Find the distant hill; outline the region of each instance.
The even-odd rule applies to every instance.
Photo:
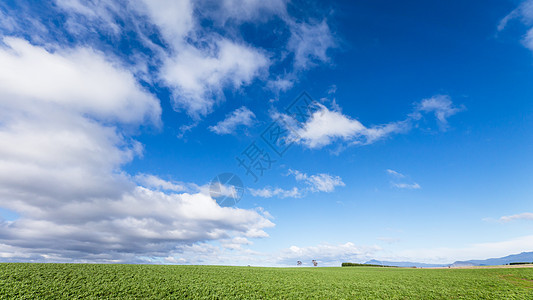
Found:
[[[401,262],[385,261],[371,260],[365,263],[366,264],[383,265],[399,267],[415,267],[419,268],[442,267],[449,267],[447,266],[456,267],[479,266],[504,265],[512,263],[527,262],[533,262],[533,252],[521,252],[523,253],[511,255],[499,258],[492,258],[483,260],[479,260],[457,261],[452,264],[430,264],[414,262]]]
[[[521,252],[523,253],[511,255],[499,258],[492,258],[484,260],[475,260],[461,261],[457,261],[450,265],[453,267],[472,266],[482,266],[499,265],[503,265],[511,263],[522,262],[533,262],[533,252]]]
[[[399,262],[385,261],[371,260],[367,262],[364,264],[384,265],[398,267],[415,267],[420,268],[439,267],[446,267],[450,264],[430,264],[414,262]]]

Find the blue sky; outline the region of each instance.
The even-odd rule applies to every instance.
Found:
[[[456,260],[489,258],[533,250],[532,154],[533,102],[533,1],[334,1],[163,1],[100,1],[58,0],[48,3],[29,1],[3,1],[0,10],[0,261],[171,263],[283,266],[317,259],[320,265],[338,265],[344,261],[363,262],[372,259],[449,263]],[[220,173],[234,173],[244,182],[244,194],[235,206],[220,206],[209,189],[211,180]],[[250,145],[257,145],[271,163],[256,178],[237,162]],[[292,145],[280,156],[261,137],[274,125]],[[307,117],[298,122],[287,108],[305,92],[312,98]],[[231,186],[222,187],[231,196]]]

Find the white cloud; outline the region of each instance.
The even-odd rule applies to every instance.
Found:
[[[183,38],[187,35],[194,29],[195,23],[193,12],[194,7],[192,1],[188,0],[178,0],[174,1],[162,0],[136,0],[134,7],[135,9],[149,17],[153,24],[157,25],[165,39],[166,42],[175,47],[178,48],[184,43]]]
[[[446,119],[464,109],[463,107],[455,107],[448,96],[438,95],[418,102],[413,112],[409,114],[405,120],[367,127],[360,122],[342,113],[339,108],[332,110],[319,103],[314,103],[315,107],[307,120],[302,126],[298,126],[293,118],[287,115],[281,114],[275,114],[274,117],[281,117],[292,128],[288,128],[294,133],[292,138],[299,143],[311,148],[321,148],[337,142],[344,143],[351,145],[366,145],[371,144],[397,133],[405,133],[412,129],[413,124],[421,120],[424,114],[430,113],[434,114],[441,130],[446,130],[448,124]]]
[[[243,105],[242,107],[237,109],[230,114],[226,116],[224,120],[219,122],[214,126],[209,127],[210,130],[215,133],[221,135],[234,133],[237,127],[242,125],[248,127],[253,125],[255,121],[255,114]]]
[[[288,43],[288,49],[294,53],[294,64],[297,69],[308,69],[313,66],[318,62],[322,63],[330,61],[327,52],[330,48],[334,48],[336,44],[335,40],[325,19],[317,24],[304,23],[292,23],[291,36]]]
[[[524,46],[533,52],[533,0],[526,0],[521,3],[517,8],[503,18],[500,22],[498,26],[498,31],[501,31],[505,29],[508,23],[514,19],[519,19],[525,25],[529,27],[528,31],[527,31],[522,40]]]
[[[406,175],[390,169],[387,169],[386,172],[392,179],[390,183],[393,187],[401,189],[420,189],[421,187],[418,183],[414,182],[409,182],[411,183],[405,182],[409,180],[408,179]],[[399,182],[399,181],[403,181],[404,182]]]
[[[113,35],[119,35],[122,31],[121,27],[115,19],[116,15],[120,12],[121,8],[119,3],[112,1],[108,1],[104,0],[96,2],[90,1],[70,0],[54,0],[55,4],[61,9],[66,12],[69,12],[65,26],[70,32],[76,35],[81,34],[87,30],[87,26],[91,27],[96,26],[103,29],[107,32]],[[85,21],[90,20],[90,22]]]
[[[289,169],[288,175],[293,175],[297,181],[305,183],[305,187],[301,188],[295,187],[291,189],[287,189],[267,187],[260,189],[247,188],[254,197],[269,198],[275,197],[282,198],[299,198],[303,197],[310,192],[312,193],[323,192],[329,193],[334,191],[336,187],[345,186],[345,184],[340,177],[322,173],[311,175],[295,170]]]
[[[43,15],[17,11],[1,12],[0,25],[3,33],[12,32],[14,36],[28,36],[30,41],[6,36],[0,49],[0,184],[0,206],[18,212],[20,219],[0,224],[0,257],[41,261],[77,261],[140,262],[146,257],[183,261],[177,254],[185,249],[200,250],[206,241],[218,241],[231,248],[246,244],[243,239],[267,236],[265,229],[274,225],[265,211],[220,207],[208,194],[206,187],[163,180],[155,175],[143,174],[133,177],[125,173],[122,167],[143,154],[143,146],[130,135],[142,125],[160,126],[161,108],[157,99],[143,86],[170,88],[175,109],[184,111],[194,118],[193,127],[222,100],[227,89],[238,90],[258,79],[270,79],[269,68],[273,63],[284,63],[289,49],[295,51],[293,68],[307,69],[316,63],[329,62],[327,50],[332,47],[330,30],[325,20],[320,23],[302,23],[287,14],[285,1],[225,1],[220,7],[234,20],[241,22],[261,22],[276,14],[283,20],[280,30],[292,30],[291,41],[285,41],[271,53],[246,42],[235,28],[202,28],[198,22],[199,1],[103,1],[56,0]],[[271,77],[281,79],[276,87],[286,91],[296,79],[293,70],[287,70],[288,75]],[[51,15],[65,16],[65,24],[58,25],[42,17]],[[328,191],[329,184],[318,185],[327,178],[317,177],[317,187]],[[134,46],[126,52],[120,45],[126,40]],[[230,194],[236,192],[221,186],[222,192]],[[317,30],[321,36],[312,35],[311,30]],[[288,191],[296,196],[299,189]]]
[[[223,0],[221,3],[221,8],[216,15],[223,24],[229,19],[240,21],[245,21],[258,20],[262,21],[273,15],[279,15],[288,18],[286,10],[286,0],[272,0],[268,1],[256,0]]]
[[[302,247],[292,246],[280,252],[278,262],[284,265],[295,265],[297,260],[304,262],[306,266],[311,266],[311,260],[317,260],[319,266],[340,266],[342,262],[357,262],[369,260],[377,252],[382,249],[378,246],[358,246],[350,242],[336,245],[324,243],[314,246]]]
[[[223,99],[223,89],[228,86],[236,89],[248,84],[263,72],[265,72],[270,63],[267,57],[259,50],[242,44],[238,44],[222,38],[214,38],[210,43],[208,48],[201,49],[189,46],[183,46],[176,55],[164,59],[160,75],[164,82],[173,89],[174,102],[176,109],[184,109],[193,117],[197,118],[206,115],[211,112],[216,102]]]
[[[255,238],[269,236],[264,230],[274,225],[263,211],[221,207],[206,193],[178,193],[183,186],[149,175],[141,175],[135,179],[143,182],[147,187],[137,186],[130,176],[122,170],[122,166],[142,154],[143,146],[126,134],[139,125],[159,125],[161,111],[158,101],[138,84],[132,73],[115,62],[104,58],[102,53],[84,48],[63,49],[51,52],[16,38],[4,38],[5,45],[0,51],[0,122],[0,206],[16,212],[21,218],[0,224],[0,256],[7,260],[54,261],[139,262],[142,256],[164,257],[196,242],[242,238]]]
[[[249,188],[250,193],[255,197],[268,198],[276,197],[281,198],[299,198],[303,196],[302,191],[296,187],[293,187],[293,188],[289,190],[285,190],[280,188],[274,188],[266,187],[261,189],[257,189]]]
[[[337,186],[345,186],[344,182],[342,181],[341,177],[337,176],[333,176],[328,174],[322,173],[314,175],[308,175],[297,170],[289,170],[289,173],[295,176],[296,180],[300,181],[304,181],[309,187],[310,191],[315,192],[330,192],[334,191]]]
[[[413,118],[418,119],[421,117],[421,113],[433,113],[439,125],[442,130],[446,130],[448,126],[447,118],[463,110],[463,107],[455,107],[449,96],[445,95],[437,95],[430,98],[424,99],[417,105],[417,110],[412,114]]]
[[[406,183],[391,183],[393,187],[394,187],[402,189],[419,189],[422,187],[417,183],[410,183],[412,184]]]
[[[339,111],[331,110],[321,104],[317,104],[320,109],[313,113],[304,125],[296,131],[300,143],[310,148],[321,148],[331,144],[339,140],[344,142],[348,142],[352,144],[370,144],[387,136],[394,133],[406,132],[410,127],[409,122],[397,122],[368,128],[360,122],[345,115]]]
[[[41,103],[60,106],[78,113],[85,113],[102,120],[136,123],[145,120],[158,123],[161,112],[159,101],[140,86],[130,72],[120,67],[120,63],[104,58],[102,54],[88,48],[81,48],[58,50],[52,53],[40,47],[33,46],[23,39],[4,36],[3,41],[7,47],[0,48],[0,63],[2,67],[0,74],[0,93],[6,106],[13,102],[23,106],[23,99],[33,99]]]
[[[226,249],[233,250],[239,250],[243,249],[242,245],[250,245],[254,243],[250,241],[246,238],[242,237],[237,237],[235,238],[221,241],[221,246]]]
[[[379,237],[375,239],[378,239],[376,240],[382,241],[389,244],[397,243],[401,241],[401,239],[392,237]]]
[[[500,22],[498,26],[498,31],[504,30],[508,23],[510,21],[516,18],[520,18],[523,23],[527,25],[533,25],[533,0],[526,0],[522,1],[520,5],[510,13],[503,18]]]
[[[304,127],[297,131],[297,133],[301,138],[301,142],[312,148],[319,148],[329,144],[335,139],[350,140],[361,135],[366,128],[358,121],[350,118],[337,111],[331,111],[324,106],[321,105],[319,111],[315,112],[304,126]]]
[[[338,244],[333,244],[323,243],[316,245],[303,247],[294,245],[278,251],[268,253],[255,251],[241,247],[247,242],[243,240],[235,242],[229,241],[222,242],[220,246],[209,244],[200,244],[184,247],[182,252],[178,253],[166,262],[172,262],[192,264],[213,264],[267,266],[291,266],[296,267],[297,261],[302,261],[304,267],[312,266],[312,260],[317,260],[319,266],[339,266],[343,262],[353,262],[366,261],[370,259],[382,249],[378,246],[359,246],[350,242]]]
[[[389,169],[386,170],[386,171],[389,175],[399,178],[403,178],[406,176],[396,171]]]
[[[15,30],[18,26],[14,18],[4,13],[0,7],[0,29],[3,29],[7,31],[7,32],[11,32]]]
[[[508,222],[516,220],[533,220],[533,213],[520,213],[522,214],[518,214],[507,216],[502,216],[499,220],[502,222]]]
[[[126,29],[135,31],[142,43],[153,51],[151,58],[137,54],[146,63],[156,63],[156,77],[171,89],[174,108],[179,111],[184,111],[196,120],[212,112],[216,103],[224,100],[224,90],[228,88],[239,89],[249,84],[256,78],[268,74],[269,58],[262,49],[254,47],[236,39],[232,40],[198,25],[195,10],[204,3],[185,0],[172,1],[164,0],[137,0],[125,5],[115,3],[111,1],[102,1],[102,5],[95,5],[74,0],[56,0],[58,6],[68,13],[72,31],[77,34],[83,33],[86,18],[98,24],[88,23],[89,28],[108,30],[117,34],[122,30],[120,26],[130,26]],[[247,6],[229,1],[222,6],[225,10],[231,9],[231,5],[252,12],[257,3],[248,0]],[[152,40],[153,33],[148,29],[147,23],[156,27],[164,44],[162,47]],[[273,5],[261,5],[268,8]],[[147,78],[155,81],[156,78]]]
[[[139,187],[117,199],[99,199],[85,202],[71,201],[54,208],[40,207],[33,207],[37,212],[23,212],[24,217],[13,222],[7,226],[2,226],[2,234],[0,242],[18,248],[25,253],[53,254],[66,261],[92,260],[93,256],[103,255],[101,261],[112,259],[124,260],[120,253],[137,255],[160,256],[176,251],[177,247],[200,241],[226,239],[231,236],[253,238],[268,236],[262,229],[273,226],[273,223],[255,211],[233,208],[222,208],[211,198],[202,194],[166,194]]]
[[[268,88],[276,92],[283,92],[288,90],[292,88],[294,85],[295,78],[292,77],[294,76],[288,76],[284,77],[279,77],[274,80],[270,80],[267,84]]]
[[[481,259],[495,258],[530,251],[533,247],[533,236],[525,236],[502,241],[469,244],[462,247],[448,248],[444,247],[424,248],[417,248],[391,251],[376,245],[358,245],[352,242],[333,244],[321,243],[317,245],[307,246],[293,245],[282,250],[268,253],[254,251],[240,247],[238,242],[231,246],[231,241],[224,240],[223,243],[230,247],[219,246],[203,243],[181,247],[179,253],[175,253],[167,263],[208,264],[244,265],[265,266],[296,266],[296,261],[302,261],[304,266],[312,266],[312,260],[317,260],[319,266],[339,266],[343,262],[350,262],[363,263],[372,259],[383,261],[406,261],[426,263],[447,264],[460,260]],[[380,238],[386,243],[396,243],[398,239]]]
[[[202,32],[202,28],[195,25],[194,6],[199,4],[186,0],[169,2],[164,0],[152,1],[143,0],[144,6],[140,6],[139,11],[145,13],[159,29],[167,43],[171,46],[167,54],[163,54],[161,59],[162,65],[159,72],[159,76],[172,91],[175,110],[185,110],[192,118],[197,119],[211,113],[216,103],[224,100],[224,88],[231,88],[238,89],[251,83],[253,79],[268,73],[269,59],[262,50],[249,45],[224,38],[213,32]],[[227,3],[222,6],[229,10],[231,3]],[[196,42],[191,43],[186,41],[186,36]],[[245,9],[244,5],[235,5]]]
[[[266,87],[277,93],[290,89],[298,79],[299,72],[330,61],[327,50],[338,46],[326,20],[304,22],[305,16],[292,16],[287,10],[288,0],[261,1],[257,0],[192,1],[188,0],[137,0],[126,2],[107,0],[95,1],[57,0],[49,8],[54,13],[58,12],[65,16],[65,25],[57,26],[38,16],[26,16],[13,19],[2,18],[0,25],[9,32],[25,33],[32,36],[32,41],[47,44],[47,39],[60,37],[66,43],[75,43],[92,46],[113,53],[125,62],[138,68],[137,75],[152,84],[159,83],[170,89],[174,110],[185,112],[196,121],[211,113],[219,103],[225,100],[226,90],[239,90],[251,84],[257,79],[263,80]],[[246,41],[242,35],[240,25],[250,23],[258,25],[259,30],[272,31],[270,20],[278,21],[274,30],[281,37],[273,46],[265,49]],[[112,43],[120,44],[126,35],[128,42],[135,41],[142,50],[132,47],[128,55]],[[283,74],[268,74],[273,64],[291,66],[283,69]],[[202,20],[211,22],[211,26],[203,26]]]
[[[523,40],[524,45],[529,49],[532,51],[533,51],[533,27],[530,29],[529,29],[525,36]]]
[[[153,189],[163,190],[177,192],[181,192],[189,190],[183,183],[166,181],[154,175],[146,174],[139,174],[135,176],[135,180],[145,187]]]
[[[221,184],[220,182],[216,182],[209,185],[209,190],[206,189],[207,186],[200,187],[201,192],[205,194],[209,195],[215,199],[220,198],[225,198],[227,197],[235,199],[238,201],[242,195],[241,190],[242,192],[242,187],[236,187],[235,185],[231,185]]]
[[[411,249],[398,251],[393,254],[389,254],[385,252],[378,254],[376,259],[391,261],[413,261],[427,263],[451,263],[458,261],[477,259],[483,259],[503,257],[512,254],[517,254],[523,252],[529,252],[533,247],[533,236],[524,236],[502,241],[478,243],[469,244],[463,247],[450,248],[446,247],[434,248],[429,248]]]

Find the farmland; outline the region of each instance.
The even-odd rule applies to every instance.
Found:
[[[340,299],[364,298],[409,299],[413,298],[438,299],[533,299],[533,268],[442,269],[419,269],[363,267],[329,268],[273,268],[206,266],[186,266],[87,264],[44,264],[6,263],[0,265],[0,299],[113,298],[198,298],[203,299],[236,298],[258,299],[275,298],[282,299],[293,298]]]

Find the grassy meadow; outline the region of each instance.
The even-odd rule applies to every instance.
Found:
[[[447,269],[419,269],[370,267],[302,268],[269,268],[247,267],[147,265],[2,263],[0,267],[0,299],[108,299],[112,298],[129,299],[224,299],[228,298],[241,299],[291,299],[295,298],[308,299],[533,299],[533,268]]]

